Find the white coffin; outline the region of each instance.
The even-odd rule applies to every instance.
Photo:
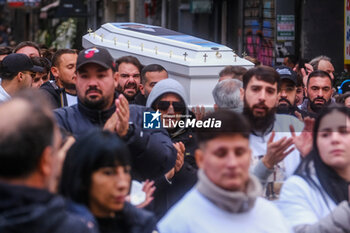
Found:
[[[212,106],[214,102],[211,92],[218,81],[218,74],[226,65],[242,66],[248,69],[253,67],[254,64],[238,56],[228,47],[198,38],[180,33],[156,26],[134,23],[106,23],[93,33],[90,29],[88,34],[84,35],[82,43],[84,48],[95,46],[107,48],[115,60],[122,56],[131,55],[137,57],[143,65],[154,64],[154,63],[162,65],[169,72],[169,77],[178,80],[185,88],[189,98],[189,104],[193,106],[197,105]]]

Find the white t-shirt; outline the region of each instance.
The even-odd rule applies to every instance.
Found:
[[[317,222],[321,219],[326,216],[336,207],[335,203],[322,188],[317,179],[315,179],[317,184],[320,186],[320,190],[310,186],[306,181],[306,180],[299,176],[293,175],[285,182],[283,186],[281,191],[279,200],[276,202],[278,207],[281,211],[292,228],[293,227],[298,225],[309,224],[313,224]],[[320,191],[322,191],[327,201],[327,205]]]
[[[0,103],[6,101],[10,99],[11,97],[3,88],[0,84]]]
[[[77,104],[77,96],[68,94],[67,92],[66,94],[67,102],[68,106],[71,106]]]
[[[235,232],[240,233],[244,232],[255,233],[277,233],[291,232],[288,227],[286,222],[282,215],[272,202],[270,202],[262,198],[257,198],[255,205],[250,211],[243,213],[231,213],[219,208],[202,195],[196,188],[192,188],[161,220],[158,224],[159,231],[166,233],[223,233],[228,232],[233,233]]]
[[[303,130],[304,124],[300,120],[293,116],[282,114],[276,114],[276,118],[274,124],[273,129],[275,133],[274,141],[277,141],[284,137],[290,138],[291,136],[289,125],[293,125],[297,136]],[[278,167],[275,181],[282,181],[292,175],[299,164],[301,160],[299,151],[295,149],[295,150],[288,155],[282,162],[278,164]],[[267,151],[267,143],[270,137],[272,132],[271,132],[262,137],[250,133],[250,146],[252,150],[252,169],[256,165],[258,160],[260,156],[264,156]],[[272,182],[271,178],[268,180]]]

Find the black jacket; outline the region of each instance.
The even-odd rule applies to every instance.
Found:
[[[142,209],[138,209],[130,204],[131,203],[126,202],[124,207],[122,211],[116,213],[115,217],[111,218],[97,218],[98,225],[101,233],[153,233],[156,229],[156,223],[157,223],[156,219],[152,213],[148,211]]]
[[[146,106],[146,102],[147,100],[144,95],[140,94],[142,93],[140,92],[135,96],[134,103],[135,104],[145,106]]]
[[[50,81],[43,83],[40,88],[48,97],[48,101],[49,100],[53,107],[53,109],[64,107],[68,105],[67,103],[67,99],[66,94],[64,88],[60,88],[54,83],[56,82],[52,80]]]
[[[185,146],[185,155],[184,160],[188,162],[193,168],[198,169],[196,162],[194,157],[195,151],[198,147],[197,142],[196,135],[192,129],[190,128],[185,128],[187,129],[177,131],[174,133],[170,133],[170,136],[173,143],[178,142],[183,142]]]
[[[157,219],[162,218],[171,207],[175,204],[196,184],[197,180],[197,166],[195,162],[194,155],[194,151],[198,148],[195,136],[190,128],[186,128],[188,129],[178,131],[175,133],[171,134],[172,140],[174,142],[183,142],[185,146],[185,155],[183,167],[175,174],[171,181],[167,181],[165,177],[158,178],[155,182],[156,189],[154,193],[154,200],[148,209],[153,211],[156,215]]]
[[[165,129],[143,129],[143,112],[153,111],[152,109],[136,105],[130,105],[130,109],[129,130],[127,134],[123,139],[128,145],[132,156],[131,160],[132,164],[134,179],[142,180],[147,179],[153,179],[163,175],[175,165],[176,157],[176,150],[173,146],[168,134]],[[103,111],[91,109],[88,108],[78,101],[78,104],[68,107],[57,109],[54,112],[59,126],[72,133],[75,137],[79,138],[79,136],[84,134],[90,129],[97,127],[103,127],[105,123],[115,111],[116,107],[114,106],[107,110]]]
[[[92,224],[83,218],[66,211],[66,202],[62,197],[54,195],[44,190],[20,186],[11,185],[0,183],[0,233],[30,233],[28,232],[38,233],[98,233],[97,226]]]

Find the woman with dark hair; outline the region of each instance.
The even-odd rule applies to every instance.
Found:
[[[313,149],[310,153],[300,165],[295,174],[288,179],[283,186],[278,205],[287,220],[297,233],[302,232],[330,232],[334,233],[339,232],[350,232],[350,220],[349,193],[348,189],[350,180],[350,113],[349,109],[343,106],[333,105],[323,110],[316,120],[313,132]]]
[[[60,188],[61,194],[74,202],[84,205],[89,209],[96,219],[101,233],[132,232],[132,233],[141,232],[148,233],[156,229],[156,220],[152,213],[135,207],[125,201],[130,189],[131,178],[130,171],[130,154],[127,146],[122,140],[112,133],[99,130],[94,130],[78,140],[71,148],[68,152],[63,167]],[[82,211],[72,208],[74,212],[82,213]]]

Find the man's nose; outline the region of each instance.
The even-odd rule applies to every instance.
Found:
[[[128,77],[128,81],[131,82],[135,82],[135,77],[133,75],[129,75]]]
[[[168,109],[168,114],[174,114],[175,112],[172,104],[171,104]]]
[[[282,89],[280,93],[280,96],[285,97],[287,96],[287,94],[286,90]]]
[[[238,162],[237,158],[234,152],[232,151],[230,151],[227,157],[228,158],[226,163],[227,167],[231,167],[229,168],[235,167],[237,166],[237,162]]]
[[[323,90],[321,89],[319,89],[318,93],[318,97],[323,97]]]
[[[88,81],[88,86],[97,86],[97,80],[93,78],[90,78]]]
[[[261,90],[258,97],[260,102],[264,102],[266,99],[266,91],[265,90]]]

